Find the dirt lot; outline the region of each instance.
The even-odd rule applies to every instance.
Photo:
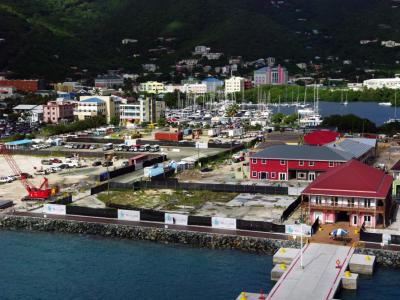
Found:
[[[110,203],[128,205],[137,208],[147,208],[167,211],[184,213],[194,215],[227,217],[250,220],[269,221],[280,222],[280,218],[283,212],[295,199],[295,197],[285,196],[275,196],[255,194],[246,194],[224,193],[205,191],[175,191],[168,189],[158,190],[122,191],[111,191],[110,196],[105,192],[98,195],[97,198],[105,203]],[[287,222],[291,224],[300,217],[296,212]]]
[[[59,186],[62,192],[67,192],[76,193],[83,190],[88,189],[96,183],[98,174],[106,171],[106,168],[102,167],[92,167],[91,165],[94,159],[81,159],[80,161],[82,165],[86,165],[87,167],[68,169],[62,170],[56,173],[52,173],[45,176],[49,181],[50,186]],[[20,182],[17,180],[11,183],[0,184],[0,199],[9,200],[13,200],[17,205],[17,207],[25,207],[27,203],[23,203],[20,199],[27,195],[25,189]],[[42,166],[41,161],[43,159],[47,159],[50,157],[42,158],[44,157],[15,155],[14,159],[22,171],[33,175],[36,170],[49,168],[51,166]],[[13,175],[13,172],[4,158],[0,158],[0,177],[5,176]],[[38,187],[42,183],[44,175],[34,175],[34,178],[29,180],[32,184]],[[110,170],[121,165],[122,160],[115,162],[114,167],[110,167]],[[62,157],[57,157],[64,162],[66,158]],[[60,164],[52,164],[56,166]]]

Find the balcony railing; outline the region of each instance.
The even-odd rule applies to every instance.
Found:
[[[346,204],[330,203],[315,203],[303,202],[302,206],[305,208],[312,207],[310,208],[319,209],[317,208],[323,209],[351,211],[363,211],[372,212],[383,213],[384,211],[384,207],[382,206],[371,206],[359,205],[355,203],[354,204],[350,203]]]

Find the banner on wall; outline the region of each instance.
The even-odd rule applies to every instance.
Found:
[[[167,224],[184,225],[188,225],[188,216],[186,215],[169,213],[165,213],[165,223]]]
[[[140,211],[128,210],[126,210],[118,209],[118,218],[119,220],[132,221],[140,221]]]
[[[285,233],[291,235],[296,235],[311,236],[311,226],[302,224],[304,225],[285,225]]]
[[[236,230],[236,219],[232,218],[213,217],[212,218],[212,227],[214,228],[225,229]]]
[[[66,207],[65,205],[51,204],[45,204],[43,208],[43,214],[63,215],[66,215]]]

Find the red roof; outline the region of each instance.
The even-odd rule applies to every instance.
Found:
[[[301,194],[308,195],[343,196],[351,197],[372,198],[378,198],[385,199],[391,189],[393,178],[382,171],[362,163],[356,160],[352,160],[321,175],[304,190]]]
[[[304,136],[304,143],[308,145],[310,145],[321,146],[332,142],[336,140],[339,135],[337,132],[328,130],[317,130],[319,131],[314,131]]]

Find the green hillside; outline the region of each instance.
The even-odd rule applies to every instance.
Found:
[[[394,40],[400,43],[400,3],[397,9],[396,2],[387,0],[294,0],[277,2],[261,0],[74,0],[2,0],[0,6],[0,39],[4,39],[0,44],[0,71],[13,71],[15,77],[38,77],[57,80],[67,76],[78,77],[82,74],[95,74],[110,69],[122,68],[128,72],[141,72],[141,64],[149,62],[149,58],[155,58],[162,71],[169,72],[171,64],[182,58],[189,57],[194,45],[204,44],[211,47],[213,51],[225,53],[226,57],[230,55],[241,55],[248,60],[274,55],[279,60],[289,59],[288,65],[311,60],[325,64],[338,64],[345,59],[351,59],[356,67],[366,65],[390,70],[400,58],[399,48],[385,48],[380,45],[380,40]],[[149,53],[148,49],[158,46],[173,49],[174,53],[162,52],[158,54]],[[379,43],[360,45],[360,39],[379,39]],[[137,39],[138,43],[125,45],[120,42],[123,38]],[[176,37],[174,42],[156,41],[157,37]],[[336,63],[325,61],[328,56],[340,57]],[[132,54],[141,54],[136,59]]]

